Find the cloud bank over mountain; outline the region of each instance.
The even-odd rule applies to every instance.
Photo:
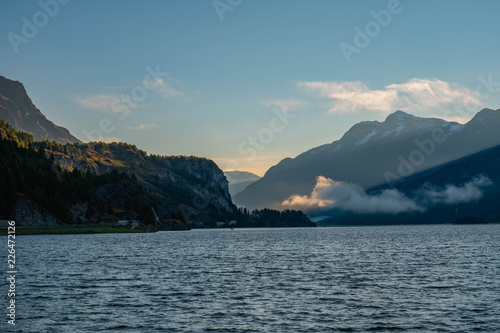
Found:
[[[316,184],[310,195],[292,195],[282,203],[283,207],[308,211],[319,211],[336,209],[358,213],[375,213],[394,214],[414,212],[423,212],[433,205],[441,204],[450,205],[477,201],[483,197],[483,189],[494,184],[488,176],[478,175],[469,181],[461,185],[448,184],[443,187],[438,187],[431,184],[426,184],[416,191],[412,199],[398,189],[386,189],[373,193],[367,193],[360,185],[341,181],[337,181],[318,175]]]
[[[437,187],[430,184],[425,184],[416,194],[421,198],[417,199],[427,205],[443,204],[452,205],[477,201],[483,197],[483,191],[482,189],[493,185],[493,181],[486,175],[477,175],[476,177],[461,186],[457,186],[449,184],[442,188]]]

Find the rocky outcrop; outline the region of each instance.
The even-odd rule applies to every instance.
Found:
[[[226,177],[214,162],[208,159],[192,156],[164,156],[150,155],[134,146],[126,143],[113,143],[109,144],[95,143],[76,145],[79,154],[73,154],[80,157],[72,157],[58,151],[52,152],[56,161],[64,168],[77,168],[83,170],[91,169],[100,175],[115,170],[136,175],[138,183],[122,182],[115,184],[108,184],[97,190],[96,195],[118,206],[123,207],[127,198],[138,196],[140,203],[145,203],[155,208],[157,214],[160,219],[167,219],[182,208],[191,222],[202,221],[210,226],[217,221],[227,221],[234,218],[236,208],[232,202]],[[147,190],[139,195],[140,186]]]
[[[54,227],[61,226],[55,216],[40,206],[29,198],[23,195],[19,195],[14,208],[14,219],[16,222],[16,226],[23,227]]]
[[[226,177],[213,161],[204,158],[171,156],[163,158],[161,162],[155,164],[154,169],[147,172],[143,170],[137,170],[137,174],[142,184],[150,190],[164,195],[167,199],[166,204],[171,206],[173,203],[175,211],[182,207],[191,223],[203,222],[204,226],[214,226],[217,220],[227,220],[233,217],[235,208],[230,196]],[[166,206],[160,205],[159,209]]]
[[[150,155],[134,146],[124,143],[114,143],[108,144],[90,143],[76,146],[81,157],[73,157],[63,152],[47,150],[47,154],[53,154],[55,161],[64,168],[69,169],[92,170],[99,174],[110,172],[114,169],[137,176],[137,184],[128,183],[108,184],[97,190],[96,195],[119,206],[123,206],[127,198],[135,197],[140,189],[138,184],[147,190],[147,195],[140,194],[140,202],[155,206],[152,201],[156,202],[158,217],[163,218],[168,218],[172,212],[178,212],[180,208],[184,209],[191,222],[201,221],[206,222],[234,219],[235,207],[232,202],[226,177],[214,162],[208,159],[191,156],[162,156]]]
[[[83,171],[90,170],[100,175],[117,171],[126,173],[133,176],[131,180],[114,182],[103,185],[97,189],[95,194],[113,206],[114,210],[113,214],[118,215],[120,219],[138,219],[137,214],[128,214],[132,203],[135,210],[145,204],[152,206],[158,219],[168,219],[179,214],[182,209],[187,219],[194,225],[198,222],[205,226],[214,226],[216,221],[228,221],[235,218],[236,210],[231,198],[226,177],[214,162],[208,159],[192,156],[165,156],[149,155],[135,146],[125,143],[112,143],[108,144],[92,142],[61,147],[57,145],[43,145],[47,155],[66,170],[79,169]],[[33,143],[34,148],[39,148],[43,144]]]
[[[99,213],[87,203],[80,202],[69,205],[69,210],[70,218],[73,222],[86,224],[91,223],[98,223],[103,220]]]
[[[208,205],[212,205],[219,209],[226,211],[232,211],[232,204],[231,197],[229,193],[228,184],[226,177],[213,161],[201,158],[191,158],[185,159],[173,157],[167,157],[165,160],[166,168],[158,170],[156,174],[162,181],[183,190],[192,191],[193,204],[199,208]],[[198,206],[195,201],[201,201]]]

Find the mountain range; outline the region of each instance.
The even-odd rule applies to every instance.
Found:
[[[401,111],[389,115],[383,122],[367,121],[356,124],[342,136],[340,140],[311,149],[293,158],[286,158],[268,170],[263,178],[251,184],[244,190],[232,198],[236,204],[250,209],[264,207],[280,208],[287,207],[298,207],[301,201],[310,204],[312,196],[319,196],[319,191],[332,190],[331,184],[354,184],[358,192],[362,190],[367,193],[383,189],[391,189],[406,183],[409,178],[417,176],[425,180],[425,173],[453,162],[491,148],[500,145],[500,110],[482,109],[465,125],[434,118],[420,118]],[[455,179],[446,179],[457,184],[462,180],[457,174]],[[309,212],[323,210],[313,206],[307,208]]]
[[[74,179],[60,191],[49,185],[54,170],[40,173],[32,165],[54,165],[75,174],[76,179],[89,183],[95,193],[86,195],[87,202],[68,203],[69,214],[61,211],[59,216],[66,216],[69,222],[79,220],[98,221],[111,211],[114,217],[135,218],[143,205],[150,206],[158,218],[178,217],[181,212],[184,220],[193,222],[194,226],[214,226],[220,221],[239,219],[249,226],[271,226],[284,225],[294,219],[293,225],[309,225],[300,212],[281,216],[272,211],[250,212],[254,209],[303,210],[324,224],[357,224],[446,222],[473,217],[481,221],[495,221],[499,219],[500,175],[500,110],[482,109],[466,125],[435,118],[421,118],[398,110],[382,121],[364,121],[353,126],[338,140],[309,150],[293,158],[287,158],[270,168],[262,178],[254,174],[241,171],[222,172],[212,160],[197,157],[150,155],[131,144],[94,142],[82,143],[67,130],[52,123],[35,107],[21,83],[0,76],[0,132],[3,148],[9,155],[5,159],[3,182],[9,182],[11,172],[22,175],[25,168],[29,174],[39,174],[45,184],[33,188],[22,178],[16,186],[22,207],[32,212],[36,204],[27,202],[36,198],[46,207],[60,207],[62,193],[71,193],[71,186],[77,186]],[[26,149],[45,153],[50,162]],[[43,200],[45,189],[54,197]],[[17,204],[3,207],[4,214]],[[127,200],[128,195],[135,199],[134,204]],[[233,203],[246,208],[238,210]],[[16,148],[7,142],[16,142]]]

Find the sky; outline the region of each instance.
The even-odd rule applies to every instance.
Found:
[[[150,153],[165,155],[196,155],[212,159],[224,170],[250,171],[262,176],[268,168],[287,157],[293,157],[314,147],[337,140],[353,125],[364,120],[384,120],[392,111],[401,110],[418,116],[443,118],[464,123],[484,107],[500,109],[500,67],[498,63],[500,51],[498,20],[500,1],[471,1],[379,0],[361,1],[236,0],[146,1],[47,0],[33,1],[5,0],[0,3],[0,75],[22,82],[35,105],[53,122],[69,129],[71,133],[83,141],[120,141],[134,144]]]

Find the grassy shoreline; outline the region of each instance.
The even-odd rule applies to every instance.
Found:
[[[148,231],[137,229],[130,229],[124,226],[63,226],[59,227],[45,227],[33,228],[27,227],[15,228],[15,235],[30,235],[53,234],[87,234],[110,233],[150,233],[154,231]],[[7,235],[7,228],[0,228],[0,235]]]

